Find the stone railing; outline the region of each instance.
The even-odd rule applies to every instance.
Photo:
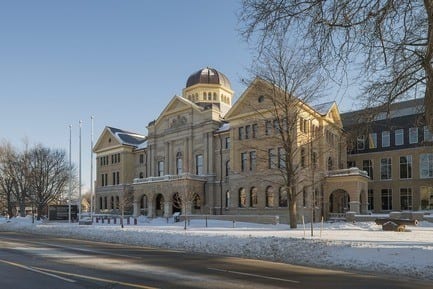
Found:
[[[329,171],[327,174],[328,177],[345,176],[354,176],[358,175],[359,176],[368,177],[368,173],[366,171],[360,170],[360,169],[356,167],[352,167],[352,168],[337,170]]]
[[[216,176],[212,175],[198,175],[187,173],[182,173],[184,174],[176,175],[171,175],[157,176],[145,178],[135,178],[133,181],[134,184],[150,183],[155,182],[171,181],[184,180],[192,180],[205,181],[209,179]]]

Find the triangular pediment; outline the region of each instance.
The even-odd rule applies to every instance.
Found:
[[[167,106],[165,108],[158,117],[156,121],[155,120],[155,125],[157,126],[165,119],[169,117],[172,119],[173,115],[177,115],[182,114],[182,112],[193,109],[199,111],[201,111],[200,107],[195,104],[187,99],[184,98],[179,96],[174,96]]]
[[[261,111],[269,109],[269,100],[266,96],[271,88],[270,84],[260,78],[256,78],[248,87],[233,106],[227,113],[224,118],[228,121],[244,117],[248,115],[255,114]]]
[[[342,127],[342,122],[339,110],[336,104],[334,103],[331,107],[327,114],[327,117],[330,122],[334,123],[339,126]]]
[[[110,129],[106,126],[103,131],[99,137],[96,143],[93,148],[93,151],[96,153],[116,148],[122,145],[118,140],[112,133]]]

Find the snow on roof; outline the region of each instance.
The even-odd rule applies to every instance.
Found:
[[[135,146],[139,146],[146,142],[146,137],[143,135],[138,134],[111,127],[107,127],[111,132],[117,139],[121,144]]]
[[[320,114],[322,115],[326,115],[329,111],[334,103],[335,103],[334,101],[330,101],[330,102],[323,103],[321,104],[313,105],[312,108]]]
[[[223,123],[218,129],[217,131],[216,129],[216,133],[224,132],[229,130],[230,128],[230,124],[228,123]]]

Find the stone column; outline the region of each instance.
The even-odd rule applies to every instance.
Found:
[[[134,198],[133,205],[133,216],[135,216],[135,217],[140,215],[140,211],[138,210],[140,210],[139,201],[135,199]]]
[[[358,201],[352,201],[350,202],[349,203],[349,208],[351,212],[355,212],[356,214],[360,214],[360,202]]]
[[[150,199],[149,197],[147,204],[148,208],[147,206],[147,217],[149,218],[153,218],[155,214],[154,210],[153,199]]]
[[[172,215],[172,202],[170,201],[165,201],[164,204],[164,215],[162,216],[167,217],[168,217]]]

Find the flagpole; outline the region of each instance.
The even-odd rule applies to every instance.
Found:
[[[95,117],[91,116],[91,151],[90,170],[90,181],[91,197],[90,212],[91,218],[93,221],[94,205],[94,190],[93,185],[94,187],[93,180],[93,134],[94,122],[94,118]]]
[[[69,125],[69,175],[68,202],[68,222],[71,223],[71,205],[72,187],[72,162],[71,157],[72,139],[72,125]]]
[[[79,202],[78,206],[79,212],[78,219],[81,220],[81,210],[82,210],[81,206],[82,196],[81,192],[82,188],[82,181],[81,177],[82,175],[81,152],[81,136],[82,122],[80,119],[79,124]]]

